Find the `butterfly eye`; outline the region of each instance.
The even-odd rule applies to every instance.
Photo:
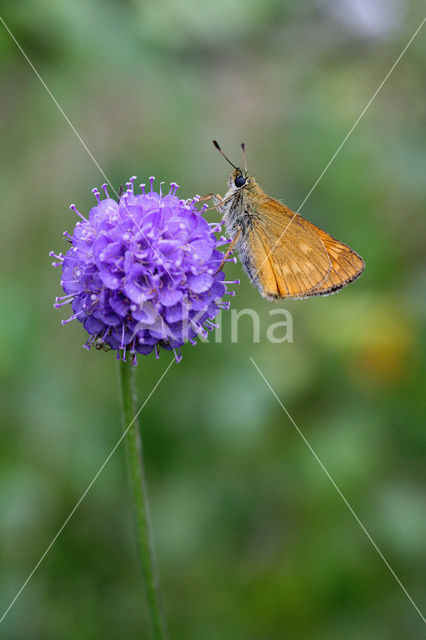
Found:
[[[235,179],[234,183],[237,188],[239,188],[243,186],[246,182],[246,178],[244,176],[240,174]]]

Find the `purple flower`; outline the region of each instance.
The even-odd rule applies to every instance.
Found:
[[[80,321],[90,336],[84,347],[108,345],[125,359],[127,350],[132,356],[132,365],[137,363],[137,353],[148,354],[154,350],[158,358],[158,347],[174,351],[177,362],[181,359],[180,348],[187,340],[195,345],[197,336],[207,337],[207,332],[216,326],[211,320],[223,309],[229,309],[230,303],[221,300],[227,291],[223,272],[215,273],[224,255],[216,248],[224,243],[224,238],[216,240],[215,233],[222,225],[210,226],[195,207],[198,197],[188,201],[180,200],[175,196],[179,185],[171,183],[168,195],[153,191],[154,178],[150,178],[151,188],[147,194],[143,184],[141,194],[134,194],[133,177],[118,202],[109,197],[106,185],[102,185],[106,197],[102,199],[98,189],[92,190],[99,203],[89,211],[88,220],[71,205],[81,219],[75,226],[73,234],[63,233],[72,246],[65,254],[51,254],[59,261],[52,264],[62,268],[62,285],[65,295],[56,299],[55,308],[70,304],[73,314],[61,324],[76,319]]]

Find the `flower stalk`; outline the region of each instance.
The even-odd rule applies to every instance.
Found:
[[[135,373],[135,367],[130,366],[130,362],[118,361],[122,413],[124,428],[128,429],[125,440],[128,475],[133,507],[138,552],[144,581],[146,599],[148,607],[153,636],[155,640],[165,640],[164,625],[159,601],[158,584],[158,576],[151,530],[149,506],[143,459],[143,446],[138,421],[135,417],[137,411],[134,379]]]

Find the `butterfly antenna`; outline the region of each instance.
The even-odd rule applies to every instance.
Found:
[[[213,140],[213,144],[215,147],[221,154],[230,165],[234,167],[234,169],[238,169],[239,168],[235,166],[224,153],[216,140]]]
[[[245,147],[245,142],[241,143],[241,148],[244,161],[244,168],[246,172],[247,170],[247,161]]]

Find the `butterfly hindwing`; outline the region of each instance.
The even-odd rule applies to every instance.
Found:
[[[365,266],[361,257],[349,247],[335,239],[327,233],[320,229],[316,228],[319,235],[329,255],[332,267],[327,279],[317,286],[310,295],[326,295],[331,294],[357,279],[363,271]]]

